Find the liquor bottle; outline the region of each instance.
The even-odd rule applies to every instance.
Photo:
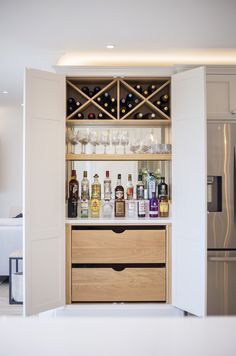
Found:
[[[136,216],[136,205],[134,200],[132,198],[131,200],[127,200],[126,203],[127,207],[126,211],[127,209],[127,216],[130,218],[132,218]]]
[[[140,112],[139,112],[135,114],[135,119],[142,119],[143,118],[143,114]]]
[[[89,200],[90,199],[89,188],[89,181],[87,177],[87,171],[84,171],[83,174],[83,178],[81,182],[81,199],[85,200]]]
[[[69,198],[74,197],[77,201],[79,198],[79,183],[76,177],[76,170],[72,170],[71,177],[69,183]]]
[[[89,96],[89,91],[90,91],[88,87],[87,86],[83,86],[85,87],[81,87],[83,88],[81,89],[84,94],[88,96]]]
[[[155,192],[153,192],[152,195],[152,197],[149,202],[149,217],[152,218],[157,218],[158,216],[158,201],[156,197]]]
[[[166,103],[169,99],[169,95],[165,94],[166,95],[162,95],[160,98],[160,101],[164,103]]]
[[[124,193],[124,189],[122,185],[121,184],[121,174],[118,174],[117,183],[117,185],[115,189],[115,217],[125,217],[125,206]]]
[[[149,174],[148,181],[148,199],[151,199],[154,192],[155,196],[156,194],[156,180],[153,173],[152,172]]]
[[[168,196],[166,195],[161,195],[159,198],[159,216],[162,217],[168,217],[169,215],[169,209]]]
[[[153,84],[148,87],[148,91],[149,95],[153,93],[157,88],[156,85]]]
[[[89,113],[88,116],[88,120],[92,120],[96,119],[96,117],[94,113]]]
[[[136,198],[137,200],[144,199],[144,184],[142,180],[142,176],[140,173],[138,176],[138,182],[136,186]]]
[[[127,195],[127,200],[131,200],[133,199],[134,191],[134,187],[132,181],[132,176],[130,173],[128,176],[128,181],[126,193]]]
[[[111,200],[111,180],[109,176],[109,171],[106,171],[106,176],[104,180],[104,200],[109,200],[107,201]]]
[[[94,177],[94,181],[91,186],[91,199],[94,198],[101,200],[101,184],[99,182],[98,178],[99,178],[98,174],[95,174]]]
[[[78,200],[73,196],[71,197],[69,197],[68,202],[68,218],[76,218],[78,214]]]
[[[143,218],[147,217],[146,216],[145,200],[143,199],[139,199],[137,203],[138,207],[138,217]]]
[[[95,86],[97,87],[94,87],[94,88],[93,92],[95,96],[101,89],[99,86]]]
[[[143,93],[143,90],[140,84],[138,84],[134,86],[134,89],[141,94]]]
[[[75,218],[77,217],[79,192],[79,184],[77,179],[76,178],[76,171],[74,170],[72,170],[71,178],[69,182],[69,189],[68,208],[68,217],[71,218]]]
[[[98,218],[100,215],[100,209],[101,191],[101,185],[98,180],[99,177],[96,173],[94,176],[94,182],[92,183],[91,196],[90,205],[90,209],[91,217],[94,218]]]
[[[165,182],[165,177],[161,177],[161,181],[158,185],[158,197],[160,197],[162,195],[168,195],[168,186]]]
[[[109,200],[105,200],[103,205],[102,208],[102,213],[104,218],[111,218],[113,214],[113,206],[111,201]]]
[[[84,117],[83,113],[79,113],[81,112],[77,113],[77,114],[76,118],[79,119],[84,119]]]
[[[146,119],[150,119],[148,120],[152,119],[155,119],[156,118],[156,114],[154,113],[146,113],[143,118]]]
[[[87,199],[81,199],[80,204],[80,217],[83,218],[88,218],[89,216],[89,200]]]

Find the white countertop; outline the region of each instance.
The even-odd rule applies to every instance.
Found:
[[[77,225],[89,226],[90,225],[167,225],[171,224],[172,221],[170,217],[166,218],[132,218],[134,219],[128,218],[113,218],[109,219],[101,218],[80,218],[68,219],[68,217],[65,221],[66,224]]]

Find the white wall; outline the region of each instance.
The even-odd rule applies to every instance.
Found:
[[[22,165],[23,127],[23,109],[20,105],[19,107],[0,107],[0,217],[8,217],[11,207],[22,207],[22,179],[23,169]]]

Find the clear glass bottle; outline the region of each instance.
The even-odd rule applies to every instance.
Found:
[[[112,193],[111,190],[111,180],[109,176],[109,171],[106,171],[106,176],[104,180],[104,200],[108,201],[111,200]]]
[[[152,172],[149,174],[148,181],[148,198],[149,200],[152,199],[153,194],[154,192],[156,196],[156,180],[153,173]]]
[[[87,177],[87,171],[84,171],[83,174],[83,178],[81,182],[81,199],[84,200],[88,200],[90,199],[89,188],[89,181]]]
[[[130,218],[132,218],[136,216],[136,205],[134,200],[133,199],[131,200],[127,200],[127,216]]]
[[[89,216],[89,200],[87,199],[81,199],[80,204],[80,217],[83,218],[88,218]]]
[[[158,201],[156,197],[156,193],[154,192],[152,192],[152,197],[149,202],[149,217],[152,218],[157,218],[158,216]]]
[[[127,200],[133,200],[134,191],[134,187],[132,181],[132,176],[130,173],[128,176],[127,190],[126,191],[127,196]]]
[[[111,218],[113,215],[113,205],[111,201],[112,200],[105,200],[102,208],[103,217],[106,218]]]

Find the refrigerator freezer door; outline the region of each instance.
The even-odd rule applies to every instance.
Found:
[[[207,315],[236,315],[236,251],[228,251],[230,252],[222,251],[208,251],[208,276],[207,303]]]
[[[235,204],[235,164],[236,136],[236,124],[224,123],[208,123],[207,133],[208,137],[207,151],[208,160],[207,164],[208,176],[215,176],[222,177],[222,211],[212,212],[208,212],[208,248],[215,248],[217,249],[222,248],[227,249],[232,248],[236,248],[236,231]]]

